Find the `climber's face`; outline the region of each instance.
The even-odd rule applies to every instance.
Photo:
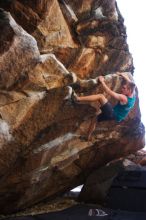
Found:
[[[128,96],[131,95],[131,91],[127,85],[123,85],[121,89],[121,93]]]

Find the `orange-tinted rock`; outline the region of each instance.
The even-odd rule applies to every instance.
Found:
[[[96,31],[98,28],[100,21],[96,19],[96,20],[94,19],[92,20],[88,20],[90,21],[86,20],[82,21],[82,22],[77,24],[76,31],[79,35],[81,35],[86,34],[86,35],[91,32],[91,33]]]
[[[14,20],[9,13],[3,12],[1,12],[2,16],[1,23],[3,34],[6,33],[5,43],[2,48],[0,59],[0,89],[9,89],[15,85],[18,81],[19,80],[26,77],[26,69],[27,71],[32,68],[33,68],[36,63],[39,56],[39,49],[38,51],[36,40],[19,26],[16,24]],[[3,43],[3,39],[1,36],[0,41],[1,41],[0,45],[4,44]],[[7,36],[11,33],[12,36],[7,38]],[[5,19],[8,23],[3,22]]]
[[[37,27],[37,28],[33,33],[33,35],[37,40],[39,44],[39,46],[41,50],[42,51],[46,50],[51,47],[51,48],[56,46],[57,47],[69,47],[73,48],[77,47],[76,43],[74,42],[69,28],[60,8],[59,4],[57,0],[52,0],[54,1],[48,2],[50,4],[45,8],[47,9],[45,13],[48,15],[41,21]]]
[[[99,48],[104,49],[106,46],[106,37],[104,36],[96,36],[98,37],[94,36],[89,36],[86,42],[86,44],[88,47],[95,48]]]
[[[47,55],[42,55],[40,56],[38,64],[28,73],[29,77],[29,83],[24,86],[23,88],[25,91],[26,93],[26,90],[33,90],[34,86],[49,90],[55,88],[66,86],[73,83],[77,81],[77,78],[75,74],[71,73],[64,67],[60,61],[56,59],[55,55],[51,54],[45,54]]]
[[[74,72],[79,76],[77,77],[84,78],[89,77],[92,72],[94,71],[96,63],[96,54],[94,50],[89,48],[84,48],[80,50],[78,55],[77,55],[75,60],[74,60],[70,66],[68,66],[69,70],[70,70]]]
[[[47,0],[40,1],[38,0],[34,2],[33,0],[21,1],[22,0],[17,0],[12,2],[10,8],[9,8],[17,22],[21,25],[30,33],[34,36],[38,43],[39,48],[42,52],[50,50],[53,47],[69,47],[73,48],[77,46],[73,39],[69,28],[60,8],[60,6],[57,0],[45,1]]]
[[[92,8],[92,6],[94,2],[94,0],[88,0],[80,1],[76,0],[70,1],[72,0],[68,0],[64,2],[66,2],[66,4],[70,5],[70,6],[77,16],[77,18],[82,19],[80,18],[88,17],[90,14],[90,12]]]
[[[36,38],[40,50],[43,53],[51,52],[56,54],[57,58],[68,68],[75,71],[75,73],[82,77],[96,77],[95,71],[102,75],[116,71],[133,71],[132,67],[133,65],[130,53],[129,55],[126,39],[126,33],[122,18],[117,9],[115,4],[115,0],[110,1],[108,0],[102,1],[98,0],[94,1],[75,1],[66,0],[68,1],[60,0],[61,1],[54,0],[50,1],[42,0],[41,2],[37,0],[34,5],[34,0],[25,1],[19,0],[15,0],[8,5],[1,0],[0,6],[4,7],[11,11],[12,14],[18,23],[31,34]]]

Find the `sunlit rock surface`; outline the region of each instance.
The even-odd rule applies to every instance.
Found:
[[[127,72],[130,78],[133,71],[133,61],[126,42],[126,33],[122,18],[116,5],[115,1],[96,1],[56,0],[46,1],[21,0],[7,1],[2,0],[0,5],[4,10],[9,12],[0,11],[0,26],[1,30],[0,41],[0,160],[0,209],[2,213],[12,212],[29,207],[47,198],[51,199],[84,182],[93,169],[98,168],[115,159],[125,156],[140,149],[144,146],[144,128],[141,122],[138,100],[138,93],[135,106],[124,122],[120,123],[112,122],[100,122],[93,136],[93,140],[89,142],[80,139],[80,135],[87,135],[89,124],[95,113],[95,108],[88,105],[75,105],[65,99],[68,93],[68,85],[72,85],[78,95],[85,95],[97,92],[104,93],[98,82],[98,75],[105,75],[106,82],[115,91],[119,90],[121,79],[116,75],[117,71]],[[94,107],[99,108],[97,102]]]

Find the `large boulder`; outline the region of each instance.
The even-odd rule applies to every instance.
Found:
[[[95,130],[92,141],[84,141],[79,137],[87,134],[90,122],[95,115],[95,108],[99,108],[97,103],[91,106],[87,103],[83,105],[75,105],[66,99],[68,92],[68,85],[73,86],[79,96],[94,93],[104,93],[98,82],[98,75],[105,75],[106,82],[113,90],[118,91],[122,80],[115,72],[122,71],[131,77],[133,69],[132,57],[129,52],[122,18],[116,6],[115,1],[89,1],[67,1],[47,0],[37,1],[29,1],[15,0],[13,1],[1,1],[0,6],[7,11],[0,10],[0,26],[2,31],[0,38],[0,177],[0,207],[1,213],[13,212],[30,206],[47,198],[51,199],[84,182],[92,170],[100,167],[117,158],[123,157],[142,148],[144,144],[144,128],[141,122],[138,98],[138,93],[135,106],[123,123],[109,122],[100,122]],[[114,105],[114,100],[107,96]]]

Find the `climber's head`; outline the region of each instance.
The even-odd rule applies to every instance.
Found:
[[[133,93],[135,89],[135,84],[132,82],[123,81],[121,88],[122,95],[123,94],[127,96],[131,96]]]

